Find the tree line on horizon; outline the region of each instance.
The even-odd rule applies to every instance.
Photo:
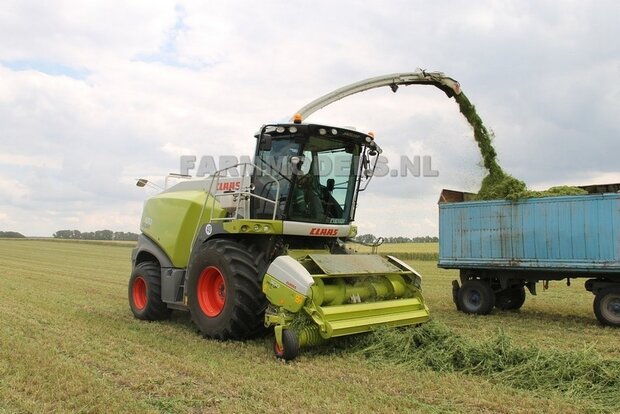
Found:
[[[99,230],[92,232],[82,232],[78,230],[58,230],[53,235],[54,238],[64,239],[87,240],[104,240],[127,241],[137,241],[139,234],[131,232],[121,232],[109,230]],[[436,236],[424,236],[408,237],[399,236],[395,237],[384,237],[384,243],[437,243],[440,239]],[[373,243],[379,238],[373,234],[364,234],[356,236],[355,240],[361,243]],[[0,231],[0,238],[26,238],[23,234],[12,231]]]
[[[58,230],[53,235],[54,238],[63,239],[88,240],[103,240],[126,241],[137,241],[139,236],[137,233],[129,232],[122,232],[109,230],[99,230],[91,232],[82,232],[78,230]]]
[[[0,238],[24,238],[26,237],[22,234],[18,232],[12,231],[0,231]]]
[[[385,243],[437,243],[440,239],[436,236],[426,236],[408,237],[399,236],[395,237],[383,237]],[[354,239],[358,242],[368,244],[374,243],[379,237],[378,237],[373,234],[362,234],[364,235],[359,235]]]

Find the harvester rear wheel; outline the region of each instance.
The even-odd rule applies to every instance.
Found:
[[[278,345],[276,340],[274,337],[273,346],[274,352],[276,357],[284,360],[289,361],[295,359],[299,354],[300,350],[300,346],[298,338],[296,334],[292,331],[288,329],[284,329],[282,332],[282,340],[283,346],[281,347]]]
[[[489,283],[481,280],[468,280],[463,283],[458,292],[458,303],[459,309],[465,313],[486,315],[492,311],[495,303],[495,295]]]
[[[205,242],[193,257],[189,266],[187,293],[189,310],[193,321],[203,335],[220,340],[231,339],[243,339],[254,336],[264,331],[264,313],[267,306],[267,301],[261,289],[261,284],[266,264],[262,253],[257,251],[253,246],[247,246],[235,241],[223,239],[216,239]]]
[[[499,292],[497,292],[495,300],[495,305],[498,309],[503,310],[513,310],[520,309],[523,305],[525,301],[526,297],[525,288],[522,286],[515,286]]]
[[[135,317],[142,320],[160,320],[168,318],[172,312],[161,299],[161,278],[160,267],[155,262],[143,262],[136,265],[130,278],[128,292],[130,308]]]
[[[620,327],[620,286],[611,286],[599,290],[596,294],[593,305],[596,318],[601,324],[609,326]]]

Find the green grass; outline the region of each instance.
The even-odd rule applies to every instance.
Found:
[[[378,247],[378,253],[385,254],[393,252],[404,253],[438,253],[438,243],[384,243]],[[349,247],[360,253],[370,253],[372,249],[371,247],[359,244],[351,244]]]
[[[130,270],[130,246],[114,246],[103,244],[0,240],[0,413],[27,412],[197,412],[462,412],[513,413],[616,412],[617,400],[602,398],[609,389],[596,390],[589,396],[579,384],[569,387],[575,377],[563,378],[557,364],[583,363],[583,369],[598,369],[602,359],[610,371],[620,358],[620,351],[617,346],[619,331],[599,327],[592,313],[592,295],[583,289],[583,281],[574,281],[571,287],[552,281],[550,290],[528,299],[520,312],[497,312],[485,317],[471,316],[456,312],[451,301],[450,282],[457,273],[438,269],[433,261],[410,261],[424,276],[424,292],[435,322],[422,332],[448,332],[449,341],[432,339],[438,351],[425,354],[434,356],[451,349],[453,341],[472,353],[487,349],[499,338],[509,338],[511,352],[540,350],[550,366],[544,380],[562,387],[528,387],[501,374],[477,370],[445,369],[401,359],[404,353],[389,350],[403,338],[395,331],[333,342],[324,347],[306,350],[295,362],[286,364],[273,359],[269,338],[243,342],[221,342],[204,339],[195,332],[186,313],[175,313],[170,321],[148,323],[133,319],[127,304],[127,281]],[[371,352],[368,347],[382,343],[386,346]],[[522,371],[533,367],[524,364]]]
[[[437,262],[438,258],[438,243],[385,243],[377,247],[377,253],[381,254],[394,256],[404,260],[433,261]],[[371,253],[373,247],[351,243],[348,247],[359,253]]]

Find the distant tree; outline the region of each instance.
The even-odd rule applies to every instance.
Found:
[[[138,241],[138,234],[130,232],[115,232],[105,229],[107,230],[99,230],[92,232],[81,232],[77,230],[59,230],[52,234],[54,238],[67,239],[96,240],[111,240],[134,241]]]
[[[0,231],[0,238],[24,238],[26,237],[22,234],[18,232],[12,231]]]
[[[375,241],[376,239],[375,235],[371,234],[363,234],[365,235],[360,235],[356,237],[356,240],[361,243],[371,243]]]
[[[412,242],[417,243],[436,243],[440,240],[437,236],[418,236],[414,237],[396,236],[390,236],[388,237],[384,237],[384,243],[410,243]],[[374,234],[364,234],[356,237],[355,240],[362,243],[373,243],[377,238]]]
[[[95,239],[98,240],[112,240],[113,238],[113,232],[110,230],[99,230],[95,232]]]
[[[83,232],[81,238],[85,240],[96,240],[96,233],[94,232]]]
[[[53,235],[54,238],[66,239],[70,239],[73,238],[74,232],[73,234],[73,230],[57,230]]]
[[[113,239],[113,240],[120,241],[137,241],[139,235],[135,233],[129,232],[114,232]]]

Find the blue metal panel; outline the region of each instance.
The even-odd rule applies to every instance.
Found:
[[[467,241],[470,254],[470,257],[481,257],[481,233],[482,233],[480,217],[480,211],[470,213],[470,219],[469,223],[470,229],[470,235]]]
[[[534,242],[535,250],[535,254],[534,258],[540,260],[546,260],[547,258],[546,246],[545,237],[545,233],[544,226],[545,228],[546,217],[541,207],[544,207],[544,203],[541,205],[533,205],[534,211],[533,210],[534,216],[533,214],[534,223],[533,232],[530,239]]]
[[[517,208],[511,208],[511,217],[512,229],[510,232],[512,247],[512,257],[524,257],[524,253],[523,230],[524,230],[523,215]]]
[[[521,230],[524,248],[522,257],[528,257],[533,259],[537,259],[536,251],[536,247],[534,242],[536,225],[535,219],[536,215],[534,204],[527,203],[522,204],[520,209],[514,209],[517,214],[520,210],[522,213],[522,220],[523,226]]]
[[[576,260],[586,260],[586,250],[585,221],[585,209],[581,203],[574,201],[570,201],[571,232],[570,241],[571,239],[572,254],[572,258]]]
[[[490,201],[447,203],[440,204],[440,266],[448,267],[473,268],[508,267],[516,269],[543,269],[554,270],[571,269],[581,271],[620,271],[620,194],[606,194],[532,199],[516,201]]]
[[[611,225],[613,221],[612,218],[612,204],[609,199],[604,199],[597,203],[598,209],[598,221],[599,257],[602,260],[613,260],[614,258],[613,233]]]
[[[560,239],[559,234],[560,234],[559,221],[559,214],[558,203],[544,203],[545,225],[545,231],[546,259],[560,259],[559,248]]]
[[[572,243],[572,238],[571,236],[573,232],[571,218],[571,209],[575,202],[571,202],[561,203],[557,203],[558,211],[557,213],[558,217],[558,231],[559,235],[558,244],[558,252],[559,254],[558,259],[564,258],[575,259]]]
[[[598,226],[598,212],[597,205],[587,202],[584,203],[585,211],[585,227],[586,249],[586,253],[585,260],[595,260],[599,253]]]
[[[481,243],[481,256],[478,258],[490,257],[492,249],[492,233],[490,228],[490,224],[486,218],[488,215],[488,213],[485,214],[485,210],[489,210],[488,206],[479,209],[479,225],[481,229],[481,235],[480,233]]]

